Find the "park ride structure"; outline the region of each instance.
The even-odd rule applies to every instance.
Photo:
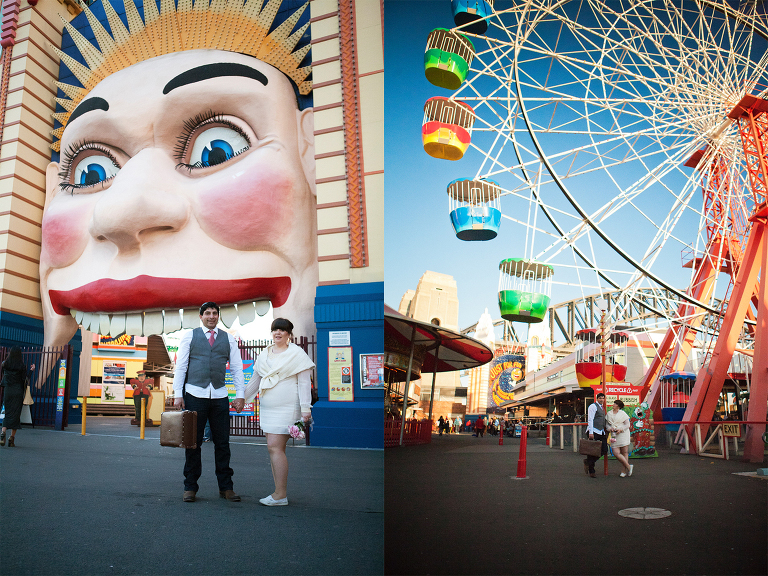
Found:
[[[551,291],[553,268],[543,263],[523,258],[507,258],[499,263],[499,287],[498,298],[501,315],[506,321],[531,324],[543,321],[551,299]]]
[[[451,0],[451,4],[454,22],[461,30],[475,34],[481,34],[485,33],[488,27],[488,19],[493,13],[494,0]]]
[[[627,374],[627,343],[630,337],[624,332],[614,331],[609,334],[602,334],[599,328],[588,328],[577,331],[576,337],[579,342],[575,351],[576,358],[575,367],[577,381],[580,388],[590,388],[602,382],[605,374],[605,383],[624,382]],[[603,366],[603,355],[605,355],[605,372]]]
[[[475,53],[473,43],[463,34],[444,28],[436,28],[429,34],[424,58],[425,76],[433,85],[452,90],[458,88],[466,78]]]
[[[764,305],[760,272],[764,267],[763,230],[766,219],[766,131],[765,90],[768,85],[768,29],[764,5],[755,2],[642,0],[630,2],[557,2],[542,0],[499,7],[485,18],[487,29],[472,31],[464,22],[455,29],[473,40],[476,50],[469,76],[450,98],[472,105],[476,119],[467,155],[479,155],[480,167],[471,179],[492,179],[499,183],[502,217],[549,236],[551,242],[537,253],[526,251],[526,258],[558,267],[559,284],[602,291],[620,291],[665,321],[669,329],[642,389],[656,410],[660,405],[660,377],[685,369],[698,372],[685,417],[706,427],[735,355],[754,363],[743,375],[750,394],[749,417],[764,422],[768,387],[759,352],[766,340],[760,318]],[[744,457],[761,459],[763,446],[756,441],[765,425],[750,425]],[[518,220],[520,200],[535,205],[544,222]],[[684,267],[677,269],[671,263],[685,256]],[[613,310],[613,325],[624,313]],[[702,319],[717,318],[714,327]],[[656,304],[647,291],[657,291]]]
[[[696,374],[692,372],[678,371],[680,372],[671,372],[659,377],[659,385],[656,387],[659,391],[659,399],[663,421],[668,422],[677,422],[682,421],[686,407],[689,401],[691,392],[696,380]],[[671,432],[678,432],[680,424],[666,424],[666,429]]]
[[[471,141],[471,132],[475,117],[474,112],[470,106],[462,102],[453,100],[443,97],[433,97],[426,101],[424,108],[424,118],[422,126],[422,140],[425,151],[431,156],[442,159],[451,160],[458,160],[462,158]]]
[[[449,213],[453,228],[458,239],[469,241],[480,241],[491,240],[497,236],[501,221],[501,212],[499,206],[499,187],[497,183],[491,180],[471,180],[462,178],[454,180],[448,185]]]

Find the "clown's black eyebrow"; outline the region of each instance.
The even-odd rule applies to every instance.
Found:
[[[109,105],[107,101],[99,97],[93,97],[85,100],[80,103],[71,114],[68,121],[68,124],[74,121],[78,117],[88,112],[95,110],[101,110],[108,111]]]
[[[218,77],[233,76],[239,76],[254,79],[266,86],[268,82],[267,77],[257,70],[245,65],[234,63],[216,63],[199,66],[188,70],[177,76],[167,83],[163,90],[164,95],[177,88],[186,85]]]

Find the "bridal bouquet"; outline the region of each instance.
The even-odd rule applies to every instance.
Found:
[[[294,439],[302,439],[306,437],[305,432],[310,425],[311,425],[313,421],[310,417],[310,420],[306,421],[302,420],[297,421],[294,425],[290,426],[288,430],[290,436]]]

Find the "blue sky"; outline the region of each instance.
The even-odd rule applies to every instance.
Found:
[[[385,302],[396,308],[405,290],[414,289],[426,269],[452,275],[458,283],[460,328],[475,323],[486,307],[494,318],[499,316],[497,300],[499,262],[506,258],[525,257],[526,227],[504,219],[498,238],[487,242],[464,242],[456,238],[449,221],[446,187],[454,179],[476,177],[483,159],[479,151],[470,149],[462,160],[454,162],[432,158],[423,151],[421,136],[424,101],[433,96],[450,96],[452,92],[432,85],[424,77],[423,58],[427,36],[433,28],[454,26],[449,0],[385,0],[385,127],[386,211]],[[670,284],[685,290],[691,271],[682,268],[681,248],[696,242],[702,191],[696,184],[685,190],[685,184],[694,170],[680,166],[700,144],[699,124],[720,123],[733,104],[718,101],[702,105],[683,88],[671,95],[669,106],[665,100],[667,89],[676,90],[678,80],[687,85],[716,84],[725,76],[710,65],[720,58],[715,50],[701,51],[710,63],[690,72],[685,55],[671,73],[662,69],[651,85],[660,97],[652,109],[638,102],[622,125],[653,130],[651,112],[668,125],[670,148],[679,152],[673,169],[650,182],[642,195],[603,225],[608,235],[638,259],[647,250],[656,225],[668,217],[678,194],[687,195],[694,210],[685,210],[673,231],[674,238],[659,251],[652,270]],[[621,140],[599,160],[588,154],[573,159],[578,164],[616,161],[616,165],[567,180],[567,187],[590,213],[646,175],[645,165],[654,169],[668,159],[664,154],[627,162],[620,160],[628,152],[651,149]],[[577,278],[573,254],[563,253],[555,262],[555,280],[573,285],[554,284],[551,301],[555,303],[599,292],[594,272],[581,272]],[[581,250],[593,252],[603,269],[628,271],[630,267],[593,235],[590,242],[580,239]],[[529,77],[528,96],[539,97],[531,87],[544,80],[542,71],[560,66],[532,53],[524,71]],[[570,150],[580,137],[543,134],[539,138],[548,153]],[[502,199],[502,213],[525,221],[527,217],[526,202],[509,197]],[[627,62],[630,74],[652,75],[655,70],[641,63]],[[617,118],[604,110],[591,116],[596,124],[610,125]],[[472,141],[485,149],[493,134],[477,132],[478,122]],[[541,43],[548,44],[556,27],[538,26]],[[514,177],[502,173],[496,178],[505,189],[516,187]],[[564,206],[562,194],[546,192],[548,204]],[[606,98],[599,81],[591,81],[593,99]],[[614,56],[634,41],[630,38],[610,45]],[[645,84],[619,80],[645,98]],[[544,235],[536,234],[536,253],[552,241]],[[578,79],[563,90],[578,98],[580,84]],[[696,123],[675,125],[675,119],[688,114],[696,118]],[[563,68],[548,79],[556,83],[569,73]],[[558,173],[567,171],[572,158],[566,154]],[[547,103],[539,106],[540,119],[548,120]],[[489,107],[473,102],[480,117]],[[599,54],[586,56],[588,68],[598,58]],[[567,114],[557,110],[559,122],[568,122]],[[475,41],[476,49],[484,50],[483,40]],[[544,218],[539,214],[538,225],[545,228]],[[563,217],[569,228],[576,221]],[[477,83],[481,91],[492,85]],[[499,8],[508,7],[508,2],[497,2]],[[697,49],[695,38],[689,45]],[[575,119],[581,113],[574,107]]]
[[[404,292],[416,288],[419,279],[426,270],[452,275],[457,280],[459,301],[459,326],[464,327],[475,322],[487,306],[492,316],[498,317],[497,291],[498,283],[498,264],[501,259],[518,255],[515,238],[507,226],[492,242],[464,242],[456,238],[449,220],[447,186],[453,179],[473,176],[477,167],[464,161],[454,162],[432,158],[424,152],[421,136],[424,102],[432,96],[450,96],[450,91],[433,86],[425,79],[423,61],[427,37],[432,28],[453,26],[450,2],[431,0],[412,1],[398,0],[385,0],[385,63],[387,74],[385,87],[386,257],[385,301],[396,309]]]

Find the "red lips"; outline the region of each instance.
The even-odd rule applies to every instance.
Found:
[[[246,301],[269,299],[275,309],[286,302],[291,290],[291,281],[289,277],[260,278],[226,280],[199,280],[172,278],[159,278],[143,275],[129,280],[102,279],[69,291],[50,290],[49,294],[54,311],[60,315],[68,315],[71,309],[86,312],[116,313],[161,309],[195,308],[207,301],[214,301],[221,306]]]

